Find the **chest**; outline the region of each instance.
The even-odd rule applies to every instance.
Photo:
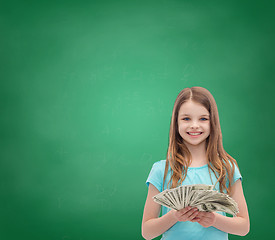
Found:
[[[204,168],[198,168],[200,169],[194,168],[188,169],[187,175],[182,184],[183,185],[202,184],[211,185],[215,185],[215,186],[214,190],[218,190],[219,192],[219,182],[217,182],[217,179],[214,173],[206,167]],[[170,172],[167,176],[165,183],[165,190],[167,185],[171,177],[171,173]]]

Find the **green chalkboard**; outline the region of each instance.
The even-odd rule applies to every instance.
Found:
[[[237,160],[243,177],[243,185],[251,220],[251,232],[242,239],[269,239],[275,235],[272,207],[274,196],[271,177],[275,166],[273,154],[274,80],[275,9],[271,1],[205,1],[199,0],[79,1],[25,1],[13,0],[0,2],[0,67],[1,71],[0,92],[1,101],[0,128],[1,132],[0,171],[0,239],[11,240],[40,240],[141,239],[141,221],[147,190],[145,182],[153,163],[166,158],[170,121],[174,102],[178,93],[185,87],[200,86],[207,88],[214,96],[218,106],[225,150]],[[230,235],[230,239],[238,239],[241,237]]]

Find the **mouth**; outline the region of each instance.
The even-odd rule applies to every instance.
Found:
[[[188,135],[194,136],[198,136],[202,134],[202,132],[187,132]]]

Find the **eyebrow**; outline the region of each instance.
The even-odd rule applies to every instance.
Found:
[[[183,116],[190,116],[190,114],[181,114],[180,117]],[[200,116],[205,116],[209,117],[209,115],[208,114],[204,114]]]

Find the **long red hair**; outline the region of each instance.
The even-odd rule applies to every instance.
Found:
[[[208,162],[208,168],[213,171],[219,183],[220,192],[226,191],[229,195],[231,188],[235,168],[234,164],[238,166],[235,159],[228,154],[223,148],[221,128],[220,125],[218,111],[216,103],[211,93],[206,88],[199,87],[184,88],[178,95],[175,101],[173,109],[170,127],[169,139],[164,176],[163,185],[163,189],[169,166],[171,169],[171,178],[168,183],[167,187],[168,189],[168,185],[174,188],[180,185],[186,177],[188,168],[191,162],[191,153],[183,142],[183,140],[178,131],[178,113],[182,104],[189,100],[191,100],[204,106],[210,114],[210,134],[206,140],[206,155]],[[226,185],[227,177],[229,181],[228,188]]]

